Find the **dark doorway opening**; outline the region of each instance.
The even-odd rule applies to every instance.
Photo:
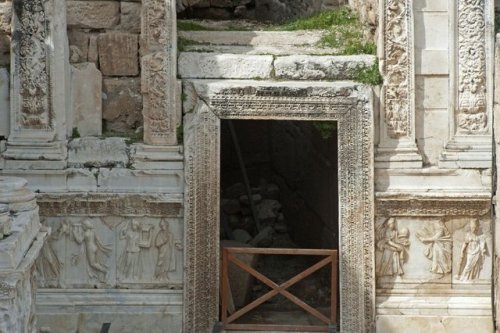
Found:
[[[238,120],[222,120],[221,135],[221,247],[252,247],[318,249],[338,249],[339,232],[338,149],[336,122]],[[319,320],[307,314],[286,298],[280,295],[240,318],[242,322],[260,324],[278,324],[317,325]],[[272,255],[268,256],[244,255],[240,259],[277,283],[282,283],[317,262],[317,258],[309,256],[294,256]],[[325,267],[290,288],[290,292],[325,314],[330,311],[331,268]],[[235,311],[268,292],[269,287],[236,267],[229,267],[231,301]],[[337,309],[339,309],[339,300],[337,296]]]

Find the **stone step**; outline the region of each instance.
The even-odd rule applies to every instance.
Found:
[[[200,52],[181,52],[178,61],[179,76],[184,79],[266,79],[289,80],[351,80],[355,78],[360,68],[369,67],[375,63],[375,56],[368,55],[340,56],[297,55],[283,56],[258,55]]]
[[[318,55],[327,54],[338,54],[339,50],[335,48],[330,48],[318,46],[324,32],[321,30],[310,30],[306,31],[179,31],[178,35],[183,41],[182,49],[185,51],[200,52],[233,53],[231,54],[258,54],[281,55],[306,54],[314,54]]]

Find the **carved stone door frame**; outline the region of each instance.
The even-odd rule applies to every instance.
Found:
[[[374,250],[373,102],[371,88],[351,82],[285,82],[192,80],[184,83],[184,135],[186,184],[185,195],[185,239],[184,332],[193,333],[209,332],[218,319],[219,305],[219,261],[220,119],[292,120],[307,121],[338,121],[339,147],[340,256],[339,265],[341,317],[340,324],[342,332],[370,332],[374,330],[375,289]]]

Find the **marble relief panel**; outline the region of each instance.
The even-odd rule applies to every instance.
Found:
[[[461,288],[469,284],[488,286],[491,282],[492,261],[491,257],[492,241],[491,223],[489,217],[480,218],[468,217],[430,217],[426,218],[412,217],[397,217],[395,218],[378,218],[375,231],[376,239],[376,265],[377,287],[382,289],[403,288],[417,288],[424,284],[431,284],[447,288],[454,286]]]
[[[47,218],[42,222],[52,228],[52,233],[37,262],[38,283],[41,288],[108,288],[112,287],[135,288],[150,288],[167,287],[175,289],[182,287],[183,238],[182,221],[176,218],[121,217],[110,216],[106,217],[65,217]]]

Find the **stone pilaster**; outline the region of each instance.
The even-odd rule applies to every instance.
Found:
[[[450,86],[449,131],[449,139],[441,156],[439,165],[443,168],[491,168],[492,162],[492,142],[493,76],[487,73],[493,73],[494,9],[494,2],[490,0],[461,0],[459,1],[450,1],[450,56],[451,71]]]
[[[38,210],[34,193],[27,189],[25,180],[13,177],[0,177],[0,219],[3,223],[9,220],[13,228],[0,238],[0,319],[0,332],[22,332],[33,333],[37,332],[35,320],[35,304],[36,286],[34,279],[35,261],[39,254],[49,231],[43,230],[39,221]]]
[[[141,87],[143,95],[144,135],[144,142],[148,145],[177,145],[177,127],[180,123],[178,100],[180,96],[178,91],[176,61],[177,57],[176,4],[174,0],[144,0],[142,4],[141,54],[142,82]]]
[[[66,4],[64,0],[35,0],[29,1],[13,0],[13,19],[12,23],[13,35],[11,49],[11,121],[7,150],[4,154],[6,169],[60,169],[66,166],[66,115],[69,105],[69,62],[67,48],[66,21]]]
[[[382,104],[380,116],[380,139],[375,158],[375,165],[379,168],[422,168],[422,158],[417,147],[415,137],[415,107],[414,64],[413,11],[411,0],[384,0],[380,12],[381,41],[380,45],[384,45],[381,56],[381,65],[384,82],[382,93]]]

